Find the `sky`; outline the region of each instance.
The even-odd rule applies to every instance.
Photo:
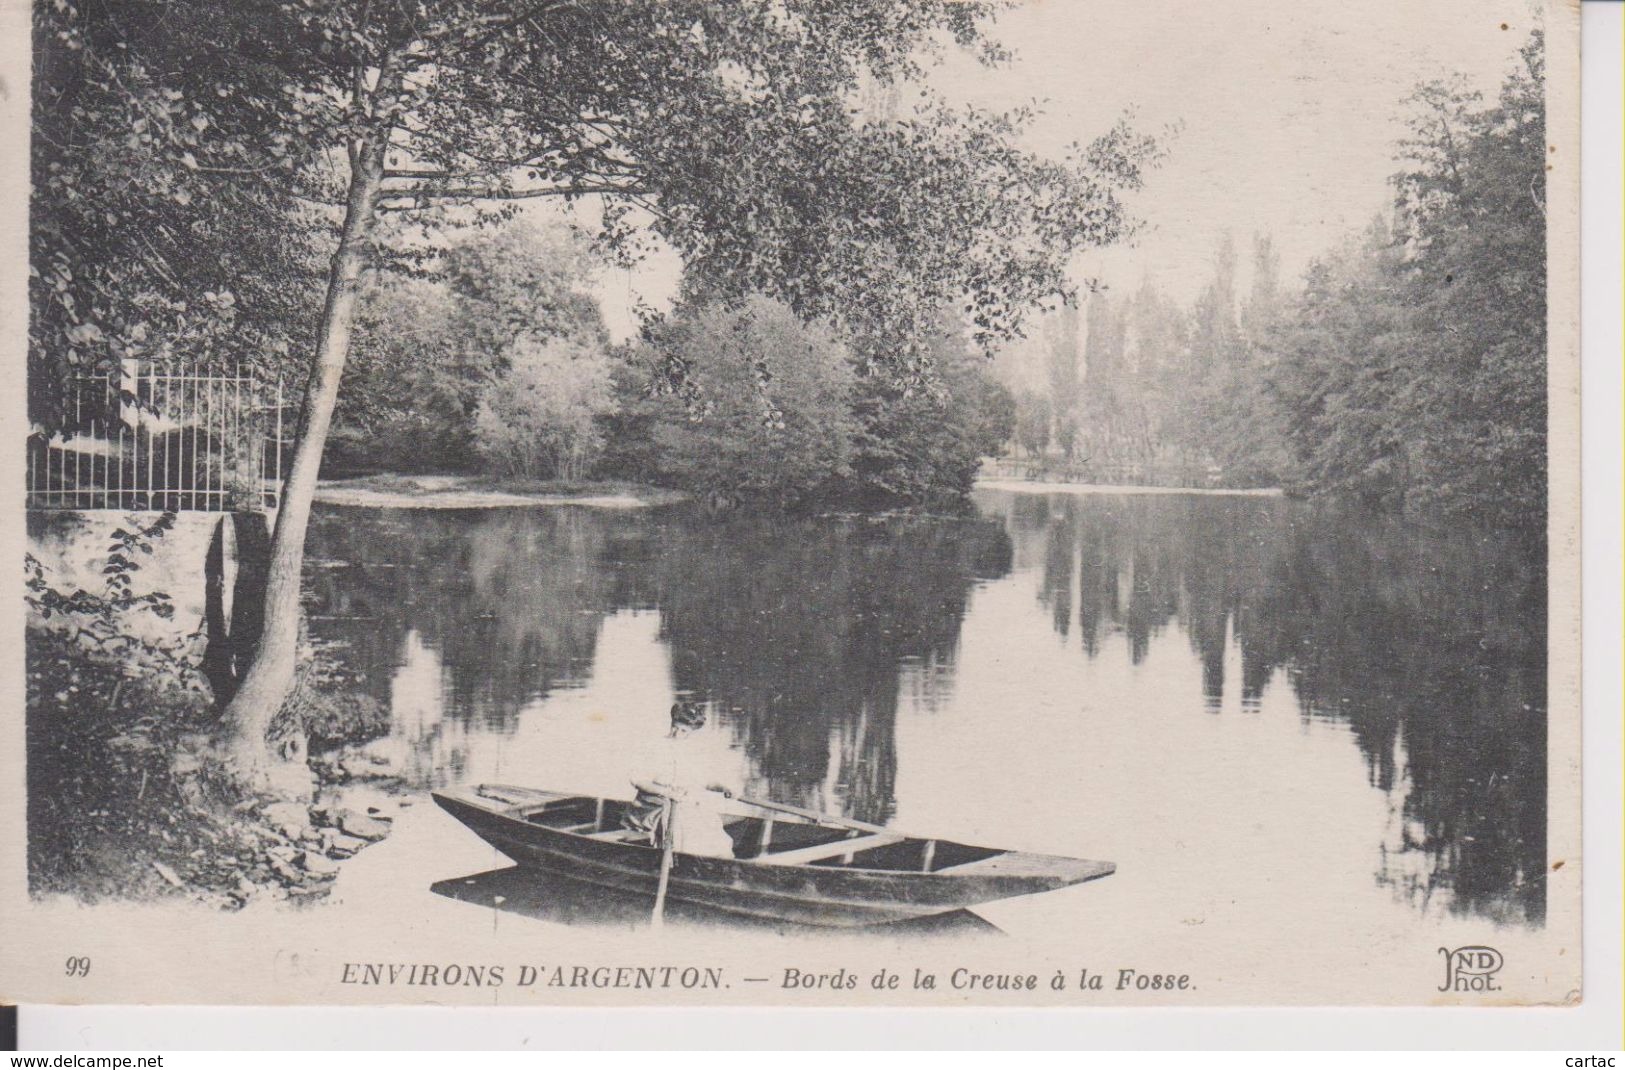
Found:
[[[1255,232],[1273,236],[1288,278],[1388,206],[1395,140],[1403,134],[1402,101],[1416,84],[1457,70],[1491,97],[1531,28],[1531,13],[1524,0],[1299,0],[1293,4],[1151,0],[1032,0],[1000,20],[1001,36],[1019,55],[1011,70],[953,77],[953,87],[985,106],[1004,109],[1031,97],[1050,102],[1031,147],[1054,153],[1072,139],[1086,140],[1129,108],[1148,133],[1179,123],[1167,159],[1130,203],[1149,228],[1134,245],[1082,256],[1079,270],[1116,289],[1134,289],[1147,274],[1182,301],[1196,296],[1210,271],[1214,250],[1227,230],[1246,251]]]
[[[1360,229],[1389,204],[1395,140],[1403,134],[1401,103],[1417,83],[1459,71],[1491,99],[1538,16],[1531,0],[1294,0],[1288,3],[1224,0],[1028,0],[999,18],[993,33],[1015,53],[1012,63],[992,70],[957,55],[932,74],[934,84],[951,98],[1001,110],[1037,100],[1043,113],[1029,134],[1027,148],[1059,156],[1069,142],[1091,140],[1128,111],[1135,126],[1153,134],[1178,124],[1166,160],[1128,204],[1147,226],[1132,245],[1085,252],[1074,261],[1074,278],[1097,280],[1111,291],[1132,292],[1147,277],[1180,301],[1192,300],[1209,278],[1215,248],[1228,231],[1242,253],[1241,286],[1248,284],[1246,257],[1254,234],[1268,233],[1281,256],[1283,277],[1290,285],[1314,258]],[[631,310],[639,300],[661,309],[675,292],[680,262],[664,253],[630,271],[606,270],[598,290],[612,334],[623,339],[636,329]]]

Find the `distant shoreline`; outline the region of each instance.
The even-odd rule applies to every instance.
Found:
[[[634,483],[533,481],[476,476],[381,474],[320,481],[314,499],[317,503],[342,507],[451,509],[568,506],[613,509],[635,509],[671,504],[688,498],[683,492]],[[1281,488],[1226,489],[1070,482],[1048,482],[1001,478],[980,478],[973,489],[1031,494],[1282,497]]]
[[[317,503],[349,507],[461,509],[474,508],[506,508],[563,505],[600,508],[630,509],[669,504],[687,497],[679,492],[638,484],[614,482],[565,483],[554,481],[531,481],[474,476],[381,474],[370,476],[320,481],[314,499]]]
[[[1282,497],[1285,492],[1280,488],[1202,488],[1036,481],[999,478],[977,479],[974,485],[975,490],[998,490],[1034,494],[1061,493],[1087,495],[1168,495]]]

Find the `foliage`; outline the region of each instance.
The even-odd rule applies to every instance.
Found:
[[[1055,443],[1070,462],[1077,448],[1080,429],[1083,369],[1079,344],[1080,312],[1075,304],[1066,304],[1046,321],[1044,334],[1048,357],[1046,368],[1050,393],[1049,397]]]
[[[1417,163],[1395,179],[1401,201],[1416,208],[1402,219],[1412,253],[1402,277],[1417,314],[1414,360],[1422,373],[1409,375],[1401,409],[1410,441],[1414,485],[1407,504],[1476,514],[1486,519],[1543,523],[1546,494],[1546,155],[1543,40],[1538,31],[1522,53],[1523,67],[1506,81],[1495,106],[1469,112],[1464,130],[1451,124],[1448,105],[1417,121]]]
[[[596,301],[584,291],[594,266],[589,248],[572,230],[515,222],[465,233],[445,248],[417,258],[415,269],[379,273],[371,281],[358,326],[334,432],[338,466],[417,471],[483,467],[506,474],[551,475],[557,444],[503,432],[492,420],[503,414],[524,424],[528,433],[548,438],[566,427],[587,447],[592,418],[601,413],[607,390],[607,340]],[[556,386],[544,380],[548,368],[565,376]],[[589,448],[571,468],[579,472],[591,452]],[[566,400],[572,397],[587,407],[572,410]]]
[[[964,307],[981,344],[1011,336],[1032,304],[1069,288],[1064,271],[1072,249],[1119,240],[1133,229],[1118,197],[1138,185],[1156,146],[1121,125],[1055,162],[1017,148],[1035,113],[1026,107],[1005,115],[952,106],[919,80],[946,47],[966,48],[992,63],[1004,53],[986,34],[997,4],[954,0],[866,0],[852,5],[799,0],[779,5],[716,5],[699,0],[497,8],[478,0],[436,0],[415,4],[262,0],[130,0],[113,12],[98,4],[66,16],[46,13],[42,37],[78,19],[111,104],[136,110],[147,90],[134,73],[175,70],[176,113],[150,136],[165,152],[153,189],[167,191],[184,174],[254,179],[242,185],[283,199],[298,192],[336,205],[338,190],[301,172],[293,146],[306,146],[318,162],[347,151],[354,183],[363,148],[389,140],[380,181],[361,211],[397,213],[408,222],[434,221],[445,205],[485,205],[474,216],[532,197],[604,198],[602,240],[634,257],[646,227],[671,244],[712,292],[774,294],[805,316],[836,319],[879,347],[864,356],[912,368],[921,359],[914,347],[944,302]],[[918,102],[902,115],[873,116],[851,106],[856,93],[907,84]],[[103,156],[123,167],[132,150],[108,142]],[[91,142],[62,147],[79,159]]]
[[[1017,147],[1033,113],[953,109],[926,89],[911,115],[871,120],[851,103],[867,87],[913,86],[949,41],[995,62],[1002,53],[982,32],[996,5],[975,0],[788,0],[773,4],[717,4],[704,0],[496,5],[486,0],[126,0],[96,9],[119,52],[118,73],[182,66],[207,99],[229,102],[243,135],[221,140],[235,170],[262,175],[277,197],[308,195],[335,205],[337,189],[312,187],[289,145],[345,175],[342,218],[309,364],[309,386],[271,553],[262,640],[255,663],[223,717],[235,767],[264,781],[264,729],[293,681],[304,534],[356,318],[356,294],[389,212],[413,224],[440,221],[447,205],[482,205],[463,216],[477,219],[528,197],[600,198],[603,243],[623,255],[637,256],[640,236],[651,230],[672,246],[710,293],[737,296],[759,292],[784,300],[804,321],[824,317],[839,323],[869,362],[905,379],[922,377],[921,342],[942,306],[963,307],[983,345],[1014,335],[1032,305],[1069,288],[1065,270],[1075,249],[1121,239],[1131,228],[1118,195],[1137,184],[1156,147],[1120,125],[1063,161],[1043,160]]]
[[[1124,352],[1117,382],[1119,440],[1114,454],[1132,464],[1148,464],[1168,456],[1177,428],[1175,408],[1187,385],[1175,375],[1190,349],[1189,324],[1183,311],[1147,278],[1128,301],[1124,311]]]
[[[456,368],[455,297],[441,278],[381,274],[372,280],[357,325],[354,345],[324,467],[343,472],[386,470],[410,472],[467,468],[474,462],[470,422],[471,390]]]
[[[1052,415],[1049,399],[1041,391],[1023,390],[1015,393],[1013,400],[1015,408],[1013,436],[1014,442],[1032,458],[1043,454],[1049,444]]]
[[[1523,67],[1507,79],[1494,106],[1482,107],[1476,95],[1444,82],[1421,86],[1413,96],[1412,137],[1402,145],[1409,167],[1395,176],[1395,226],[1372,229],[1364,243],[1314,266],[1305,295],[1289,308],[1276,362],[1276,389],[1289,415],[1288,436],[1310,489],[1349,492],[1411,510],[1537,529],[1544,524],[1546,491],[1545,166],[1543,40],[1538,31],[1522,51]]]
[[[602,421],[608,440],[603,471],[616,476],[659,482],[698,491],[717,503],[755,502],[790,507],[816,504],[870,508],[957,503],[969,492],[983,456],[994,453],[1014,432],[1017,411],[1010,393],[991,379],[952,316],[941,316],[925,352],[934,369],[933,389],[909,388],[895,378],[865,369],[826,324],[805,325],[783,304],[759,297],[738,305],[715,302],[686,308],[671,320],[651,329],[616,377],[620,410]],[[662,368],[681,364],[688,389],[680,396],[659,390]]]
[[[878,506],[905,504],[947,504],[960,502],[971,491],[982,457],[994,454],[1016,432],[1016,403],[1007,389],[992,380],[956,325],[942,322],[929,352],[936,371],[936,390],[905,390],[884,376],[866,376],[859,383],[854,409],[860,427],[851,475],[844,490],[845,503]]]
[[[759,296],[737,305],[714,303],[688,307],[649,330],[647,339],[630,355],[631,372],[619,378],[626,415],[619,424],[622,433],[646,435],[646,447],[619,442],[612,456],[640,455],[651,467],[646,471],[621,473],[691,489],[723,504],[756,501],[786,507],[807,502],[833,479],[848,474],[857,424],[852,413],[853,357],[828,326],[804,323],[783,304]],[[655,392],[662,369],[680,363],[690,390],[686,397]]]
[[[130,357],[165,362],[270,364],[282,363],[313,329],[319,299],[314,251],[324,238],[324,222],[297,199],[309,159],[299,146],[277,72],[256,64],[233,62],[228,71],[212,58],[244,44],[247,27],[228,10],[206,21],[169,18],[152,4],[110,4],[92,1],[35,4],[30,223],[29,409],[32,420],[54,427],[60,419],[61,388],[70,376],[111,369]],[[253,145],[256,133],[271,127],[282,133]]]
[[[1217,252],[1214,279],[1199,298],[1192,313],[1186,388],[1181,423],[1181,448],[1189,459],[1198,457],[1215,465],[1228,486],[1275,485],[1291,473],[1291,465],[1280,439],[1279,416],[1269,393],[1268,355],[1260,343],[1272,327],[1276,296],[1274,288],[1277,272],[1272,244],[1267,236],[1255,236],[1252,293],[1245,303],[1240,302],[1236,281],[1238,256],[1231,239],[1226,235]]]
[[[80,588],[67,592],[47,579],[48,569],[31,554],[25,554],[25,602],[41,621],[58,620],[58,630],[96,659],[130,668],[139,667],[187,687],[197,687],[194,667],[182,648],[143,637],[132,623],[138,614],[149,614],[167,622],[175,614],[171,596],[161,592],[136,594],[133,586],[134,574],[141,569],[140,557],[154,553],[153,544],[175,525],[175,513],[163,513],[148,524],[135,514],[111,534],[103,566],[104,588],[99,594]]]
[[[1408,313],[1394,284],[1399,256],[1384,225],[1376,223],[1361,240],[1311,266],[1302,295],[1290,302],[1286,318],[1272,338],[1276,372],[1271,385],[1285,415],[1284,433],[1298,459],[1302,488],[1351,497],[1394,508],[1401,506],[1405,481],[1404,446],[1396,423],[1395,371],[1407,356]]]
[[[1270,388],[1277,372],[1269,340],[1282,323],[1283,299],[1279,279],[1279,257],[1268,234],[1254,236],[1250,295],[1239,307],[1237,358],[1228,384],[1231,400],[1221,425],[1222,441],[1218,454],[1220,464],[1233,478],[1251,485],[1281,485],[1297,478],[1297,462],[1287,445],[1278,400]]]
[[[474,422],[475,446],[491,468],[508,475],[576,480],[583,478],[602,444],[597,418],[612,408],[611,369],[605,346],[586,343],[578,339],[552,339],[545,342],[525,336],[509,350],[507,369],[491,375],[480,391]]]
[[[1141,472],[1171,466],[1186,479],[1214,480],[1228,486],[1277,484],[1409,513],[1539,529],[1544,517],[1546,489],[1545,172],[1543,40],[1536,32],[1491,107],[1453,81],[1421,85],[1410,98],[1410,134],[1399,146],[1405,166],[1393,177],[1395,211],[1310,265],[1299,293],[1283,293],[1277,254],[1267,236],[1254,237],[1250,292],[1240,293],[1237,249],[1227,236],[1216,250],[1211,278],[1189,309],[1177,307],[1148,280],[1124,303],[1095,292],[1088,301],[1081,380],[1074,376],[1076,317],[1066,312],[1048,320],[1048,404],[1053,410],[1054,444],[1072,460],[1074,421],[1085,458],[1125,464]],[[1020,445],[1032,453],[1045,448],[1037,400],[1018,405]]]
[[[150,897],[175,892],[152,862],[183,869],[219,846],[198,831],[213,823],[180,791],[172,769],[184,735],[205,725],[210,705],[202,693],[168,688],[160,675],[131,676],[128,666],[117,661],[88,656],[85,648],[62,633],[30,627],[25,636],[22,664],[27,714],[25,727],[27,818],[27,875],[30,895],[70,895],[82,902]]]

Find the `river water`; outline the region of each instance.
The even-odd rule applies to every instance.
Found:
[[[1544,557],[1500,538],[1417,530],[1275,497],[1032,493],[982,490],[965,519],[718,519],[685,505],[653,509],[319,510],[310,538],[307,602],[313,633],[391,714],[388,741],[412,791],[495,781],[623,796],[681,696],[711,712],[695,748],[748,793],[961,841],[1116,861],[1118,874],[1099,883],[983,909],[991,924],[1015,933],[1044,925],[1044,900],[1133,917],[1137,924],[1285,932],[1333,916],[1378,940],[1455,927],[1530,930],[1543,924],[1546,809]],[[417,895],[502,860],[421,796],[390,839],[349,864],[338,889],[352,901]]]

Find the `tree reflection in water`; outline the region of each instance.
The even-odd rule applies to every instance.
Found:
[[[1415,905],[1535,924],[1544,914],[1545,796],[1545,591],[1542,549],[1464,533],[1432,534],[1271,498],[998,495],[983,498],[987,519],[713,519],[686,507],[622,512],[568,508],[468,511],[323,510],[314,525],[307,584],[313,634],[331,642],[379,700],[395,700],[396,732],[416,755],[409,773],[419,785],[454,783],[478,738],[513,734],[535,703],[591,678],[605,616],[618,610],[657,610],[674,689],[708,703],[745,757],[754,793],[885,823],[896,809],[898,703],[929,713],[952,698],[961,627],[976,586],[1019,572],[1036,574],[1041,611],[1078,657],[1124,657],[1138,666],[1164,633],[1183,634],[1197,663],[1205,708],[1256,717],[1269,687],[1289,686],[1304,724],[1344,724],[1364,759],[1370,784],[1389,798],[1392,815],[1375,878]],[[410,689],[398,684],[419,660],[428,666]]]
[[[681,526],[662,541],[651,566],[658,577],[664,636],[671,646],[677,688],[711,699],[735,734],[764,782],[753,789],[781,801],[841,810],[858,819],[882,824],[893,815],[896,762],[895,735],[900,667],[906,659],[945,669],[933,677],[947,683],[970,590],[978,580],[999,578],[1009,570],[1009,543],[1002,529],[984,520],[890,519],[882,520],[741,521]],[[821,797],[833,763],[835,799]]]
[[[1151,638],[1172,625],[1185,635],[1202,668],[1204,701],[1213,713],[1223,708],[1227,649],[1240,652],[1239,708],[1256,713],[1265,688],[1278,672],[1291,684],[1303,718],[1346,722],[1366,761],[1370,783],[1394,800],[1391,840],[1381,846],[1377,879],[1420,906],[1444,892],[1449,910],[1483,915],[1505,922],[1540,922],[1545,908],[1546,747],[1545,547],[1494,532],[1428,532],[1364,516],[1275,499],[1234,497],[1013,497],[1007,513],[1020,567],[1030,558],[1042,568],[1040,599],[1063,637],[1075,612],[1086,656],[1097,657],[1106,635],[1123,635],[1133,664],[1144,660]]]
[[[880,823],[894,812],[895,734],[900,666],[917,661],[945,688],[969,592],[977,581],[1002,577],[1010,566],[1009,540],[1001,526],[979,519],[713,520],[688,509],[616,515],[584,509],[470,511],[326,511],[316,519],[307,581],[314,633],[338,647],[379,701],[390,702],[393,674],[416,642],[436,654],[445,713],[482,730],[512,732],[523,707],[588,675],[604,615],[620,608],[660,609],[662,638],[670,646],[676,689],[709,703],[752,761],[756,790],[778,800],[832,809]],[[432,726],[411,742],[424,755],[418,766],[461,763],[457,748],[436,748]]]
[[[444,664],[445,703],[455,715],[483,727],[509,732],[521,707],[579,679],[590,669],[603,617],[611,608],[611,583],[603,562],[606,533],[603,520],[583,510],[339,510],[318,514],[311,541],[316,558],[305,579],[314,633],[342,641],[375,698],[388,703],[392,670],[400,663],[406,635],[414,630]]]

